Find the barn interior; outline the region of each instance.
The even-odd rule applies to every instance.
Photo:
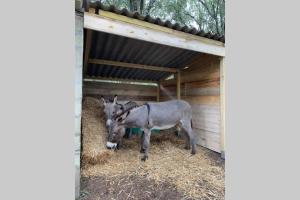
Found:
[[[221,129],[221,117],[220,56],[200,52],[127,37],[106,32],[97,31],[85,28],[84,32],[83,75],[82,127],[81,174],[81,190],[80,194],[82,199],[94,199],[100,196],[101,199],[224,199],[225,190],[224,185],[224,161],[221,157],[222,146]],[[184,149],[184,140],[180,137],[176,136],[173,130],[160,131],[159,134],[151,136],[150,159],[143,164],[140,159],[138,134],[128,139],[124,139],[124,147],[118,151],[113,151],[105,149],[105,137],[107,133],[105,126],[105,119],[102,111],[103,107],[100,100],[100,96],[104,96],[107,100],[115,95],[118,95],[118,102],[134,101],[141,105],[146,102],[157,102],[175,99],[181,99],[186,101],[191,105],[193,112],[193,131],[196,137],[198,148],[196,156],[191,156],[189,151]],[[219,42],[222,38],[206,35]]]
[[[118,101],[135,101],[141,104],[145,102],[158,101],[163,101],[173,99],[183,99],[190,103],[193,109],[193,122],[198,144],[220,153],[220,70],[218,57],[193,51],[124,37],[102,32],[98,32],[90,30],[85,30],[85,47],[88,38],[90,42],[89,57],[85,49],[83,74],[84,78],[83,87],[83,95],[97,97],[104,96],[107,100],[118,94]]]

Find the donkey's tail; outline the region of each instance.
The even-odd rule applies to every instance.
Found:
[[[191,128],[193,128],[192,118],[191,121]]]

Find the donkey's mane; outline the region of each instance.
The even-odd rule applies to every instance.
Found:
[[[121,116],[126,113],[127,113],[126,117],[125,118],[129,115],[131,110],[144,106],[145,105],[139,105],[135,104],[134,106],[131,106],[126,109],[125,109],[119,114],[115,116],[115,120],[116,120]]]

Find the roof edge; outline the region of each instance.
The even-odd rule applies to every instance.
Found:
[[[224,43],[225,43],[225,36],[223,35],[221,36],[217,34],[214,34],[210,32],[205,32],[202,30],[198,30],[193,27],[191,28],[187,26],[181,26],[177,23],[172,23],[168,20],[164,21],[159,18],[154,18],[149,15],[143,16],[145,15],[141,15],[137,12],[131,12],[124,8],[121,10],[117,8],[117,7],[113,5],[107,6],[104,5],[98,1],[93,3],[91,3],[86,0],[85,0],[83,4],[84,8],[85,11],[88,12],[90,7],[95,9],[95,14],[99,14],[99,10],[102,10],[114,13],[120,15],[150,23],[182,32],[193,35],[198,36],[217,41]]]

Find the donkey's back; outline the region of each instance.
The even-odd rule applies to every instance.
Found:
[[[150,111],[149,116],[150,124],[152,124],[155,126],[161,127],[171,125],[175,126],[173,125],[177,124],[180,121],[190,121],[192,117],[192,113],[191,106],[186,101],[180,100],[172,100],[168,101],[155,103],[148,103],[150,107]]]

